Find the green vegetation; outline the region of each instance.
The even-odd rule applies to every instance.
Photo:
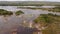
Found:
[[[14,1],[10,2],[11,1],[5,2],[7,1],[1,1],[0,4],[2,6],[43,6],[41,5],[49,6],[53,6],[60,5],[60,2],[50,2],[40,1],[42,2],[38,1],[20,1],[22,2],[18,1]]]
[[[40,22],[44,23],[46,27],[46,25],[52,23],[53,21],[52,17],[51,18],[51,14],[53,16],[56,16],[54,15],[49,13],[48,15],[46,14],[41,14],[38,18],[33,21],[36,23],[42,23]],[[45,24],[45,23],[46,23],[47,24]]]
[[[54,12],[60,12],[60,6],[58,6],[54,8],[41,8],[42,10],[46,10]]]
[[[60,24],[59,26],[60,22],[60,16],[55,14],[56,15],[50,14],[52,13],[47,14],[42,14],[37,18],[33,21],[37,24],[38,23],[43,27],[48,27],[43,30],[42,31],[43,34],[59,34],[60,30]]]
[[[36,10],[40,9],[39,10],[43,8],[30,8],[31,9]]]
[[[9,15],[7,16],[13,15],[13,12],[2,9],[0,9],[0,15],[6,16]],[[19,15],[24,14],[24,12],[23,12],[20,10],[18,11],[14,14]]]
[[[5,15],[3,16],[9,15],[13,15],[13,12],[2,9],[0,9],[0,15]]]
[[[24,14],[24,12],[23,12],[20,10],[18,11],[14,14],[19,15]]]
[[[60,12],[60,7],[59,6],[51,9],[48,9],[48,11],[59,12]]]

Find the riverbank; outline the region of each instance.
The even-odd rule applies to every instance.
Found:
[[[50,13],[48,14],[40,14],[39,17],[34,20],[35,24],[40,24],[40,26],[38,25],[36,25],[40,27],[40,28],[44,27],[45,28],[41,30],[42,32],[42,34],[58,34],[60,31],[60,26],[59,28],[60,24],[59,26],[60,22],[60,16],[55,14],[56,15],[54,15]]]

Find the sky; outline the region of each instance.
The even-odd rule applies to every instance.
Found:
[[[51,1],[56,2],[60,2],[60,0],[0,0],[1,1]]]

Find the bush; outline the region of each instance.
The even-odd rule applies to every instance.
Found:
[[[24,12],[23,12],[20,10],[18,11],[14,14],[19,15],[24,14]]]
[[[2,9],[0,9],[0,15],[13,15],[13,12]]]

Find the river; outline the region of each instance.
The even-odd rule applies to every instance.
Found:
[[[21,26],[19,25],[25,21],[28,23],[30,23],[30,21],[32,21],[36,18],[41,14],[46,14],[50,13],[60,15],[60,13],[58,12],[52,12],[41,10],[37,10],[27,9],[17,8],[17,6],[0,6],[0,9],[3,9],[14,12],[14,13],[19,10],[20,10],[24,12],[25,13],[19,16],[17,16],[14,14],[11,16],[6,17],[0,16],[0,34],[5,34],[6,32],[10,32],[10,30],[11,30],[18,27],[19,26]],[[8,20],[5,20],[6,19]],[[29,26],[29,25],[28,24],[28,26]]]

